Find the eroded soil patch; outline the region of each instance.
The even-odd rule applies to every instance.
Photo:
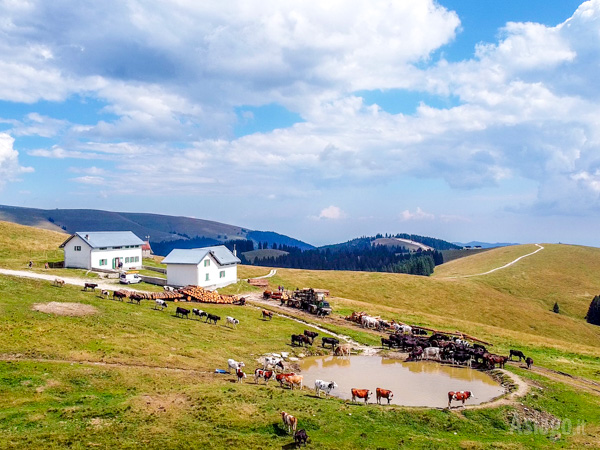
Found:
[[[66,316],[83,316],[96,314],[99,312],[98,309],[90,305],[78,303],[52,302],[47,303],[37,303],[32,306],[32,310],[43,312],[48,314],[52,314]]]

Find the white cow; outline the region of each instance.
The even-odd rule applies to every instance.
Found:
[[[230,316],[227,316],[226,319],[226,323],[231,325],[234,329],[239,323],[239,320],[236,319]]]
[[[232,359],[228,359],[228,365],[229,369],[237,372],[238,369],[240,369],[246,365],[242,362],[238,362]]]
[[[168,306],[166,302],[165,301],[160,299],[156,299],[155,302],[155,310],[157,307],[161,307],[161,311],[162,310]]]
[[[377,327],[379,323],[377,319],[373,317],[364,315],[366,316],[361,316],[361,323],[363,328],[375,328]]]
[[[331,390],[338,387],[338,385],[333,381],[325,382],[327,381],[319,380],[315,380],[315,387],[316,395],[320,397],[320,393],[321,391],[325,392],[325,396],[327,397]]]
[[[271,356],[266,356],[263,368],[263,370],[267,370],[269,367],[273,367],[273,369],[277,368],[278,366],[283,372],[284,368],[283,360],[284,359]]]
[[[423,354],[423,358],[426,359],[435,359],[439,361],[441,361],[441,352],[439,347],[429,347],[424,349]]]

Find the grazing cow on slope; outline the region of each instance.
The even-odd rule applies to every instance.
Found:
[[[334,351],[334,355],[337,356],[350,356],[352,348],[353,347],[349,344],[339,346],[335,347]]]
[[[360,389],[352,388],[351,390],[352,398],[352,402],[355,402],[357,398],[360,399],[364,399],[365,403],[366,404],[367,404],[371,393],[368,389]]]
[[[283,382],[284,382],[286,377],[289,376],[295,375],[295,373],[291,372],[293,373],[277,374],[275,377],[276,381],[279,382],[280,386],[283,387]]]
[[[240,368],[244,367],[245,365],[242,361],[238,362],[232,359],[228,359],[228,368],[231,370],[237,371]]]
[[[96,289],[98,286],[98,284],[94,283],[84,283],[84,289],[82,290],[87,291],[89,287],[92,291],[95,291],[95,287]]]
[[[190,312],[190,310],[181,307],[177,307],[176,310],[176,317],[182,316],[181,317],[181,318],[186,317],[187,319]]]
[[[205,311],[194,308],[192,310],[193,315],[198,316],[199,319],[203,318],[201,317],[205,317],[208,315]]]
[[[110,297],[110,292],[107,290],[101,290],[101,297],[107,299]]]
[[[377,404],[381,404],[381,399],[383,398],[387,399],[389,405],[393,397],[393,394],[391,390],[388,390],[380,388],[376,388],[376,398]]]
[[[330,392],[330,391],[338,386],[334,381],[330,381],[328,382],[321,380],[315,380],[315,387],[316,395],[320,397],[320,393],[321,391],[325,392],[325,396],[327,397],[327,396]]]
[[[235,327],[239,324],[239,320],[234,318],[230,316],[227,316],[226,319],[226,323],[227,325],[231,325],[232,328],[237,328]]]
[[[53,283],[55,286],[62,287],[65,285],[65,280],[58,278],[56,278]]]
[[[339,345],[339,340],[335,338],[329,337],[323,337],[322,340],[322,345],[324,348],[326,344],[331,345],[332,347],[332,349]]]
[[[239,368],[236,370],[237,382],[241,383],[243,379],[247,377],[245,373],[240,369],[242,368]]]
[[[451,391],[449,392],[448,393],[448,409],[452,408],[451,407],[451,401],[453,400],[458,401],[462,401],[462,405],[464,406],[465,401],[470,398],[474,397],[473,393],[470,391],[461,391],[453,392],[455,391]]]
[[[262,318],[266,320],[267,317],[270,320],[272,320],[273,316],[273,312],[265,310],[262,310]]]
[[[295,432],[294,437],[295,445],[298,446],[302,445],[306,445],[308,439],[308,435],[304,429],[302,429]]]
[[[293,416],[283,411],[282,410],[281,414],[284,425],[287,429],[288,434],[292,432],[293,430],[295,433],[297,426],[297,419]]]
[[[305,344],[307,344],[312,345],[312,341],[308,336],[302,335],[298,335],[292,334],[291,337],[291,342],[292,346],[295,345],[300,345],[305,346]]]
[[[156,309],[159,307],[161,307],[161,311],[162,310],[168,306],[166,302],[164,300],[160,299],[156,299],[155,301],[155,305],[154,309]]]
[[[276,368],[279,367],[282,371],[285,370],[283,360],[284,359],[271,356],[266,356],[265,359],[263,367],[264,371],[270,367]]]
[[[318,337],[319,333],[317,332],[312,331],[308,330],[304,330],[303,334],[306,336],[307,336],[312,340],[314,341],[315,338]]]
[[[301,390],[303,386],[303,375],[285,375],[283,378],[283,382],[285,382],[290,385],[291,390],[293,390],[294,386],[298,386]]]
[[[375,328],[379,325],[378,319],[366,315],[361,317],[361,326],[364,328]]]
[[[113,299],[116,299],[122,301],[124,300],[122,299],[127,297],[127,295],[125,292],[119,291],[114,291],[113,294]]]
[[[521,362],[522,359],[526,359],[526,358],[523,352],[518,350],[515,350],[511,349],[510,351],[509,358],[512,362],[513,355],[514,356],[519,358],[519,362]]]
[[[527,369],[531,369],[531,367],[533,364],[534,363],[532,358],[531,357],[527,357],[525,361],[527,366]]]
[[[208,313],[206,318],[205,323],[208,322],[208,323],[212,322],[216,325],[218,323],[216,322],[222,319],[218,316],[213,314]]]
[[[268,384],[268,381],[274,377],[275,373],[276,372],[264,370],[259,368],[258,367],[255,371],[255,383],[258,384],[258,382],[259,378],[263,378],[265,380],[265,384]]]

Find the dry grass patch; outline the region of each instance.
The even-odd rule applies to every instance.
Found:
[[[170,393],[168,394],[156,394],[152,395],[148,394],[144,394],[133,399],[132,402],[134,407],[147,413],[154,415],[166,413],[173,414],[188,410],[191,405],[190,399],[187,395],[178,393]]]
[[[33,304],[32,308],[34,311],[38,311],[50,314],[65,316],[84,316],[98,314],[98,309],[92,306],[78,303],[50,302],[48,303],[39,303]]]

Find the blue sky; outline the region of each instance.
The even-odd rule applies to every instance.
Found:
[[[583,2],[416,0],[394,1],[269,2],[157,1],[91,2],[33,2],[0,2],[0,136],[0,204],[45,208],[89,208],[185,215],[287,234],[317,245],[342,241],[366,234],[408,232],[455,241],[562,242],[600,246],[596,228],[600,210],[600,147],[599,124],[600,0]]]

